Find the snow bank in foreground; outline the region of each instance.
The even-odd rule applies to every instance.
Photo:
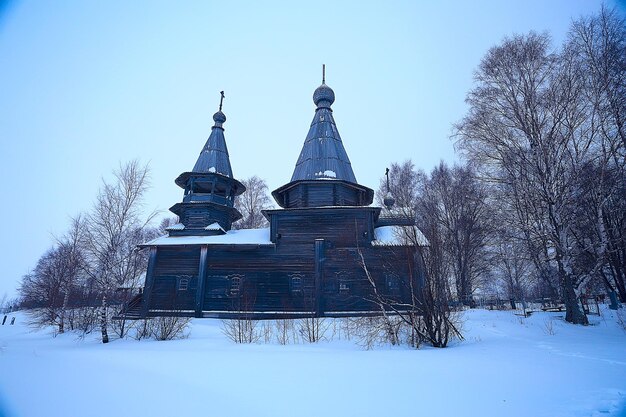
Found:
[[[626,333],[618,326],[609,310],[602,317],[590,316],[593,326],[584,327],[567,325],[559,313],[536,313],[527,320],[506,312],[477,310],[466,313],[465,341],[446,349],[425,348],[418,350],[384,347],[366,352],[352,341],[338,340],[312,345],[235,345],[222,335],[219,320],[193,320],[190,339],[167,342],[119,340],[103,346],[93,335],[79,341],[75,335],[65,334],[53,339],[47,331],[33,332],[24,325],[25,315],[18,314],[15,326],[0,326],[0,416],[32,417],[45,416],[269,416],[465,416],[496,417],[621,416],[626,415]]]

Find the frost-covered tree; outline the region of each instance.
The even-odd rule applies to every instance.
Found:
[[[262,213],[262,210],[269,209],[273,207],[272,201],[269,195],[267,184],[264,180],[256,176],[241,180],[242,184],[246,187],[246,191],[235,199],[235,207],[239,210],[244,218],[233,224],[233,229],[248,229],[265,227],[269,224]]]
[[[33,271],[23,277],[19,290],[22,306],[33,309],[31,315],[33,324],[37,326],[54,325],[58,333],[64,333],[67,323],[73,319],[70,310],[70,302],[74,305],[80,296],[84,278],[82,274],[85,263],[84,253],[80,245],[81,219],[73,219],[72,227],[67,235],[57,241],[56,245],[45,253],[39,260]]]
[[[92,209],[85,218],[86,227],[83,236],[83,245],[87,260],[85,271],[94,286],[102,296],[102,322],[103,340],[107,339],[106,333],[108,325],[106,311],[106,297],[116,290],[120,290],[120,302],[125,302],[132,294],[132,289],[140,286],[143,274],[147,266],[147,256],[145,251],[137,251],[137,245],[150,239],[154,231],[147,227],[156,213],[144,214],[143,199],[149,187],[149,166],[142,166],[135,160],[120,166],[114,173],[114,182],[104,181]],[[124,336],[125,329],[122,322],[120,337]]]
[[[433,227],[436,223],[443,245],[442,254],[450,265],[449,272],[459,301],[469,304],[480,279],[485,276],[487,254],[485,249],[492,232],[491,212],[488,205],[486,188],[475,176],[473,170],[468,166],[457,166],[450,168],[443,162],[428,175],[414,167],[410,160],[401,164],[393,163],[389,172],[389,191],[395,202],[392,212],[415,219],[419,227]],[[386,179],[382,178],[376,198],[382,203],[387,191]]]
[[[616,303],[615,294],[619,295],[622,302],[626,302],[626,110],[626,21],[618,13],[603,6],[598,14],[581,18],[573,23],[570,30],[566,47],[579,67],[584,86],[585,98],[589,102],[593,111],[589,113],[597,127],[593,159],[586,165],[581,186],[581,199],[576,246],[584,261],[577,265],[588,271],[595,272]]]
[[[472,305],[472,294],[479,285],[479,280],[485,276],[488,263],[487,247],[493,231],[493,224],[485,186],[477,180],[472,169],[467,166],[455,166],[451,168],[442,163],[433,170],[424,183],[418,202],[418,225],[423,219],[431,218],[441,230],[443,245],[449,261],[458,300],[467,305]]]
[[[468,114],[457,126],[457,143],[466,156],[478,167],[484,180],[497,185],[498,197],[511,215],[508,223],[523,236],[538,271],[555,270],[558,278],[560,295],[565,304],[567,322],[586,325],[587,321],[579,301],[587,283],[602,270],[608,241],[605,221],[607,203],[614,191],[607,188],[606,174],[612,166],[623,167],[621,112],[623,108],[618,86],[608,80],[603,69],[597,77],[590,75],[593,59],[582,59],[585,47],[598,52],[602,43],[580,42],[581,33],[587,33],[591,21],[582,20],[574,25],[568,41],[560,51],[552,51],[549,36],[532,33],[508,38],[488,51],[475,74],[475,87],[467,94]],[[618,82],[623,78],[623,41],[614,43],[622,55],[610,65]],[[597,240],[582,236],[581,216],[590,216],[585,228],[598,236]],[[592,208],[582,215],[585,198]],[[598,171],[589,177],[591,165],[597,165]],[[598,193],[592,198],[585,194],[584,189]],[[615,30],[614,34],[623,39],[623,31]],[[590,181],[596,182],[590,189],[585,184]]]

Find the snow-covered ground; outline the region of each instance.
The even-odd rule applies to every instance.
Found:
[[[139,416],[269,416],[471,416],[486,417],[626,416],[626,333],[617,324],[613,312],[605,310],[602,316],[590,316],[593,325],[586,327],[565,324],[560,313],[536,313],[529,318],[521,318],[510,312],[476,310],[465,313],[465,341],[445,349],[423,348],[418,350],[384,346],[366,351],[353,340],[336,340],[314,344],[279,345],[275,344],[235,345],[222,334],[220,320],[193,320],[189,339],[169,342],[122,340],[103,345],[93,335],[81,340],[69,333],[52,339],[50,331],[33,331],[25,325],[26,316],[16,313],[16,326],[0,326],[0,416],[34,417]]]

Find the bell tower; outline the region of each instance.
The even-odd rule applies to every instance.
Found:
[[[238,210],[234,206],[234,198],[245,191],[245,187],[233,177],[229,156],[225,140],[223,125],[227,119],[222,110],[224,93],[222,90],[219,109],[213,116],[214,125],[211,129],[211,133],[192,170],[181,174],[176,178],[175,183],[184,190],[183,201],[171,207],[170,211],[179,216],[180,223],[168,229],[170,236],[180,236],[197,235],[201,236],[222,234],[231,229],[232,223],[242,217]]]

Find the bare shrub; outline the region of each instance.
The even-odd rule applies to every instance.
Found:
[[[546,319],[544,322],[543,329],[546,334],[552,336],[556,334],[556,332],[553,321],[552,319]]]
[[[274,328],[273,324],[269,321],[263,321],[261,324],[260,334],[262,335],[264,343],[271,343],[273,339],[273,328]]]
[[[318,317],[310,317],[306,318],[300,319],[297,322],[298,331],[304,341],[311,343],[316,343],[325,338],[325,335],[330,325],[324,318]]]
[[[338,330],[337,331],[341,340],[342,336],[345,340],[351,340],[355,335],[352,324],[352,318],[348,318],[336,319],[335,322]]]
[[[141,319],[143,320],[138,320],[135,326],[135,331],[133,337],[137,340],[139,340],[150,337],[151,333],[151,328],[150,324],[152,319]]]
[[[189,334],[187,330],[191,319],[187,317],[167,316],[169,317],[157,317],[149,320],[150,335],[157,340],[161,341],[179,339],[187,338]]]
[[[626,309],[620,308],[619,309],[615,311],[616,316],[616,320],[619,326],[626,332]]]
[[[115,320],[111,320],[109,328],[110,328],[117,338],[123,339],[128,337],[132,334],[135,327],[140,326],[142,320],[127,320],[125,319],[121,320],[117,319]],[[139,341],[141,338],[137,339],[136,330],[132,336]]]
[[[84,337],[86,334],[90,334],[95,329],[98,324],[98,309],[93,307],[83,307],[79,308],[73,309],[72,313],[72,317],[71,326],[72,330],[78,331],[80,335]]]
[[[291,319],[279,319],[274,322],[275,329],[276,335],[276,339],[279,344],[284,345],[292,343],[298,343],[299,339],[296,331],[295,320]]]
[[[368,350],[380,345],[387,344],[396,345],[400,344],[400,336],[403,326],[403,322],[400,317],[388,316],[379,316],[375,317],[368,317],[354,318],[349,321],[350,328],[349,332],[357,338],[357,343]]]
[[[222,325],[222,333],[235,343],[255,343],[260,339],[261,335],[257,328],[258,324],[258,321],[247,318],[240,318],[236,319],[226,319],[221,321]]]

